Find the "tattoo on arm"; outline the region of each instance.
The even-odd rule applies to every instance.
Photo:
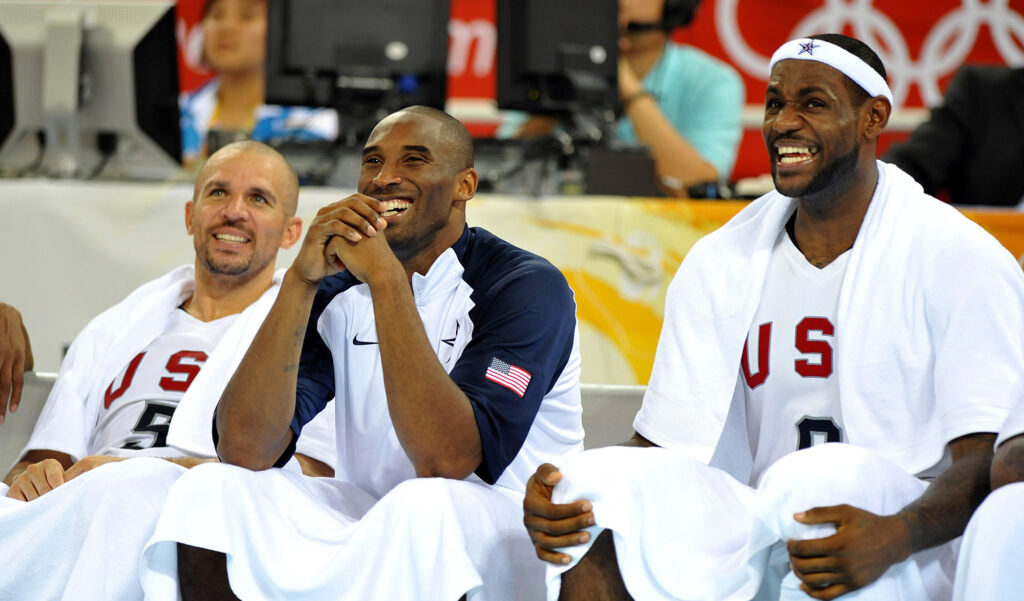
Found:
[[[922,496],[901,511],[910,531],[912,546],[914,552],[940,545],[962,534],[972,513],[984,499],[990,489],[989,470],[993,454],[992,449],[994,435],[980,434],[958,439],[967,445],[962,457],[935,479]]]

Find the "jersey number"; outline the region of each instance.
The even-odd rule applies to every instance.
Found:
[[[150,435],[153,443],[145,447],[137,440],[127,442],[120,448],[137,450],[145,448],[162,447],[167,446],[166,441],[170,423],[176,406],[149,401],[132,431],[143,436]]]
[[[833,373],[833,350],[829,341],[812,339],[810,334],[814,331],[826,336],[834,336],[834,325],[825,317],[806,317],[796,326],[794,344],[796,349],[803,354],[818,355],[817,360],[800,359],[794,360],[794,370],[803,377],[827,378]],[[765,383],[771,373],[769,363],[772,322],[758,326],[758,367],[756,372],[751,372],[748,353],[748,342],[744,344],[741,361],[741,366],[748,388],[754,389]]]
[[[805,449],[815,445],[830,442],[842,442],[842,438],[841,431],[831,418],[818,418],[804,417],[797,425],[799,434],[798,449]]]

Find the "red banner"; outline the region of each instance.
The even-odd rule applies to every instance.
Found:
[[[677,33],[677,40],[701,48],[735,66],[744,78],[751,115],[762,105],[768,61],[775,48],[787,39],[830,30],[861,38],[879,52],[886,66],[898,108],[919,108],[936,104],[954,71],[963,63],[1024,64],[1024,0],[930,0],[925,11],[920,3],[901,0],[862,0],[858,1],[794,0],[773,3],[763,0],[704,0],[691,27]],[[497,117],[491,104],[495,87],[494,58],[496,43],[494,0],[451,0],[449,63],[451,110],[467,122],[476,136],[490,133]],[[197,23],[203,0],[179,0],[177,33],[180,47],[182,89],[193,89],[211,76],[198,68],[200,33]],[[766,161],[757,124],[749,122],[734,173],[734,179],[764,173]]]

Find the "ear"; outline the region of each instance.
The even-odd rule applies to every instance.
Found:
[[[187,200],[185,207],[185,219],[187,231],[188,235],[193,235],[193,229],[192,224],[194,212],[194,200]]]
[[[881,96],[877,96],[866,101],[862,107],[862,112],[865,123],[863,132],[866,139],[876,141],[887,125],[892,109],[887,98]]]
[[[470,200],[475,194],[478,184],[478,174],[474,168],[470,167],[460,172],[456,177],[453,200],[463,202]]]
[[[283,249],[288,249],[294,245],[299,239],[302,233],[302,218],[293,215],[289,220],[284,232],[280,246]]]

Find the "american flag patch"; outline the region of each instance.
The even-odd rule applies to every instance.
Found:
[[[492,360],[485,373],[486,379],[490,380],[515,392],[518,396],[522,398],[531,379],[531,374],[523,369],[507,363],[493,356]]]

